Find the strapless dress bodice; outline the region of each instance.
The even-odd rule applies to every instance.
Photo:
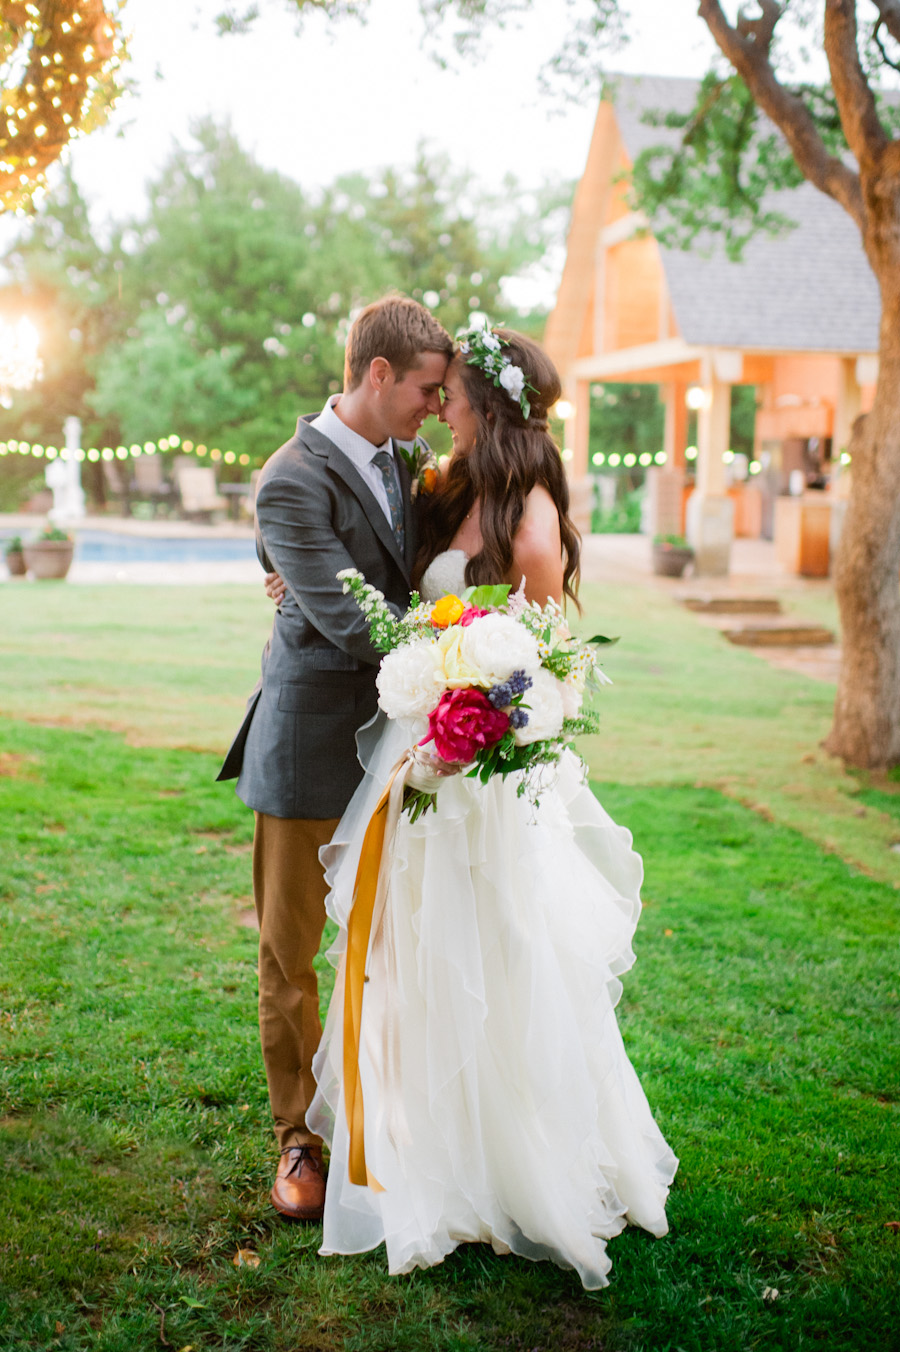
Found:
[[[422,577],[419,587],[420,594],[425,601],[434,602],[447,593],[460,594],[466,588],[465,571],[469,556],[462,550],[452,549],[439,553],[427,567]]]

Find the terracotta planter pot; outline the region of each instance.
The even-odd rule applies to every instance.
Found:
[[[661,544],[653,544],[653,570],[656,575],[674,577],[681,577],[694,556],[693,551],[690,547],[683,547]]]
[[[26,565],[23,551],[16,550],[14,551],[8,551],[5,556],[6,565],[10,576],[24,576],[26,573]]]
[[[65,577],[71,565],[74,553],[74,541],[39,540],[24,545],[24,556],[27,569],[31,572],[35,579],[59,579]]]

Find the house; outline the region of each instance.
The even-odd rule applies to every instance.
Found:
[[[751,239],[740,262],[730,261],[714,233],[688,251],[662,246],[648,230],[646,218],[629,206],[629,170],[643,149],[671,142],[679,133],[649,123],[653,111],[692,109],[698,82],[676,78],[618,76],[600,105],[585,170],[576,193],[562,279],[544,342],[560,373],[572,415],[567,421],[566,452],[573,481],[589,473],[589,411],[593,382],[657,383],[666,408],[664,464],[647,473],[651,530],[679,531],[684,524],[697,553],[698,572],[726,573],[733,533],[772,535],[789,553],[802,533],[804,514],[825,522],[825,536],[834,535],[848,479],[841,464],[854,419],[871,405],[876,377],[880,296],[854,223],[841,207],[809,184],[770,195],[765,204],[797,222],[793,230]],[[731,388],[739,383],[755,386],[757,413],[752,476],[734,480],[728,447]],[[696,460],[686,459],[689,405],[698,411]],[[828,539],[814,567],[802,571],[828,571]],[[806,491],[807,480],[827,487]]]

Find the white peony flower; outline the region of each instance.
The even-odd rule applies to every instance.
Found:
[[[390,719],[414,716],[426,716],[435,706],[444,687],[444,683],[436,666],[433,646],[429,641],[396,648],[383,658],[376,680],[380,706]]]
[[[482,672],[495,684],[507,680],[515,670],[523,670],[531,676],[538,672],[540,659],[537,641],[527,629],[511,617],[503,614],[492,613],[474,620],[464,630],[459,646],[461,656],[470,666]]]
[[[524,374],[521,368],[512,364],[505,365],[499,376],[500,385],[507,391],[512,398],[518,400],[523,393],[525,382]]]
[[[543,668],[533,674],[533,686],[524,694],[523,703],[528,715],[528,724],[514,732],[515,742],[522,746],[541,740],[557,738],[561,732],[564,715],[562,683],[548,671]]]
[[[493,352],[499,352],[501,348],[500,340],[489,330],[485,330],[482,335],[482,345]]]
[[[564,717],[568,719],[578,717],[581,710],[582,702],[583,682],[579,683],[578,679],[570,675],[563,682],[558,682],[563,705]]]

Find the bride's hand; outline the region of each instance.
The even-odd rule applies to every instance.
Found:
[[[413,749],[412,765],[407,775],[407,785],[421,792],[432,793],[437,791],[445,778],[461,773],[462,765],[445,761],[434,753],[427,752],[419,745]]]
[[[286,593],[286,588],[282,578],[277,572],[270,572],[265,574],[264,583],[264,588],[267,596],[275,603],[276,607],[280,607]]]

